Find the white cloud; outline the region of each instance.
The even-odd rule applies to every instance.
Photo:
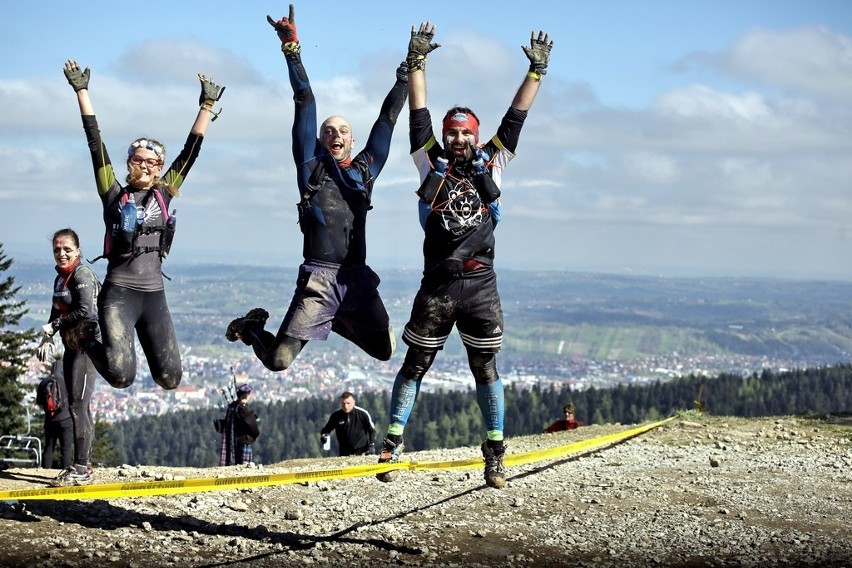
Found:
[[[837,99],[847,99],[852,97],[852,37],[835,32],[825,26],[807,26],[784,32],[760,29],[753,30],[741,37],[725,55],[724,62],[730,72],[736,75],[791,89],[799,92]]]
[[[720,120],[726,121],[767,122],[776,119],[775,113],[762,95],[751,91],[741,95],[720,93],[704,85],[689,85],[691,86],[664,94],[657,99],[655,106],[661,113],[699,120],[715,121]]]

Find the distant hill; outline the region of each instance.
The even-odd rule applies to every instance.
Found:
[[[506,322],[504,356],[551,358],[574,357],[623,360],[675,353],[682,357],[732,354],[831,363],[852,359],[852,282],[737,278],[663,278],[557,271],[523,271],[497,269]],[[228,321],[259,305],[268,308],[272,321],[282,318],[294,290],[296,267],[286,267],[192,264],[165,265],[165,270],[172,279],[166,287],[179,338],[197,352],[219,352],[234,348],[222,338]],[[54,271],[50,264],[15,263],[12,272],[31,311],[21,324],[34,327],[46,320]],[[381,293],[398,333],[406,323],[421,274],[415,269],[382,270]]]

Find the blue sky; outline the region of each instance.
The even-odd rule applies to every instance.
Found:
[[[427,19],[437,23],[440,48],[430,56],[427,71],[430,109],[437,115],[456,103],[472,107],[482,119],[483,136],[493,133],[527,68],[522,49],[532,30],[545,29],[555,41],[551,66],[524,128],[517,156],[503,175],[504,218],[497,232],[497,269],[559,269],[673,276],[763,276],[852,280],[852,2],[817,1],[495,2],[307,2],[295,5],[303,58],[318,99],[320,117],[341,113],[352,122],[356,139],[366,136],[405,52],[411,26]],[[0,239],[13,259],[51,261],[49,238],[55,229],[70,225],[80,232],[86,254],[94,257],[103,235],[101,213],[74,95],[60,70],[69,57],[92,69],[90,92],[108,149],[117,157],[137,135],[154,136],[173,150],[182,144],[196,112],[199,71],[226,85],[221,118],[211,126],[201,154],[176,203],[180,227],[169,263],[204,261],[297,265],[302,244],[296,221],[295,171],[290,152],[292,97],[277,39],[264,17],[286,15],[288,4],[268,1],[214,2],[151,0],[145,3],[91,2],[74,7],[51,3],[5,3],[0,21]],[[407,148],[407,113],[402,113],[388,164],[378,180],[368,226],[368,261],[375,267],[420,267],[422,238],[413,195],[418,179]]]

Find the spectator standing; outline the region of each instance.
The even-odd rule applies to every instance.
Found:
[[[236,389],[237,398],[229,404],[221,431],[222,437],[220,448],[220,466],[248,464],[253,463],[253,443],[259,436],[259,431],[257,415],[249,406],[249,401],[254,394],[252,388],[247,384],[242,384]]]
[[[575,405],[570,402],[563,406],[563,418],[555,421],[550,425],[544,429],[542,433],[551,433],[575,429],[587,425],[583,422],[577,421],[575,415]]]
[[[64,467],[54,483],[61,485],[79,485],[91,482],[93,473],[90,462],[90,455],[94,437],[94,423],[91,411],[91,402],[97,375],[92,361],[82,349],[80,343],[82,330],[88,326],[87,334],[96,340],[100,340],[96,306],[101,286],[97,276],[81,262],[82,255],[78,233],[70,228],[64,228],[55,232],[51,240],[56,274],[53,285],[52,303],[48,322],[42,326],[42,339],[36,353],[40,361],[51,364],[54,358],[54,337],[59,334],[63,348],[61,372],[53,376],[61,377],[66,411],[70,413],[73,426],[73,463]]]
[[[340,456],[360,455],[373,454],[375,442],[375,427],[369,412],[362,408],[357,406],[355,396],[350,392],[346,391],[340,395],[340,408],[331,414],[326,424],[321,430],[321,442],[325,445],[331,432],[334,431],[338,442]]]

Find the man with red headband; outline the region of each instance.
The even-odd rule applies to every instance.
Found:
[[[443,118],[441,141],[436,140],[426,102],[425,66],[427,54],[440,46],[432,42],[436,27],[425,21],[418,30],[412,29],[407,59],[410,118],[411,154],[420,173],[421,185],[418,191],[420,219],[424,232],[424,275],[402,336],[409,349],[393,386],[388,434],[383,443],[379,463],[397,462],[403,448],[403,431],[414,405],[423,378],[455,325],[465,346],[476,385],[477,399],[488,434],[481,448],[485,463],[484,478],[489,487],[501,488],[505,485],[503,428],[504,406],[503,387],[496,368],[496,354],[502,346],[503,316],[493,267],[494,249],[494,228],[499,219],[499,196],[503,169],[514,156],[523,123],[539,89],[541,78],[545,74],[553,42],[545,32],[532,33],[529,46],[521,47],[530,61],[530,67],[495,135],[483,145],[479,141],[479,119],[468,107],[453,107]],[[376,474],[381,481],[391,481],[399,470]]]
[[[374,182],[387,161],[393,130],[407,95],[407,70],[403,62],[397,70],[394,84],[386,96],[363,150],[353,157],[354,136],[349,122],[341,116],[331,115],[317,128],[316,101],[303,64],[294,15],[294,7],[291,3],[288,16],[277,21],[267,18],[279,37],[286,62],[296,108],[292,148],[301,200],[298,205],[299,223],[303,237],[303,262],[299,269],[295,292],[286,315],[276,334],[264,329],[269,314],[264,308],[256,308],[229,323],[225,336],[230,341],[240,340],[251,347],[259,360],[271,371],[286,370],[309,340],[326,340],[331,330],[351,341],[372,357],[384,361],[390,359],[395,349],[395,339],[388,314],[378,292],[379,278],[366,263],[366,217],[369,210]]]

